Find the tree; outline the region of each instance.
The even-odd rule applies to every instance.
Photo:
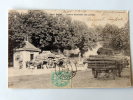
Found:
[[[23,41],[25,36],[26,35],[22,33],[24,32],[20,32],[21,30],[21,25],[20,27],[21,23],[21,17],[20,19],[21,15],[17,12],[13,11],[9,13],[9,19],[8,17],[9,22],[8,20],[9,24],[9,30],[8,28],[9,36],[9,48],[10,48],[8,52],[9,52],[9,60],[8,58],[9,62],[12,62],[13,58],[13,53],[14,49],[21,47],[24,45]]]
[[[27,12],[23,13],[12,11],[9,14],[9,53],[11,56],[12,58],[13,54],[13,50],[17,48],[23,47],[25,45],[24,42],[25,38],[28,37],[28,40],[34,45],[42,50],[53,50],[55,51],[60,50],[62,53],[64,49],[72,49],[79,48],[83,56],[84,52],[88,50],[88,48],[92,49],[95,46],[96,42],[96,37],[94,34],[93,29],[89,29],[85,23],[78,21],[73,21],[70,17],[61,15],[55,16],[49,14],[43,11],[37,10],[30,10]]]
[[[129,40],[128,31],[129,33],[128,23],[127,23],[123,26],[125,27],[120,28],[114,25],[107,24],[103,29],[101,35],[102,38],[104,42],[104,47],[112,48],[115,52],[116,51],[127,53],[125,54],[129,55],[130,46],[129,45]]]
[[[93,29],[89,28],[88,27],[85,23],[78,21],[74,21],[71,28],[72,28],[73,32],[72,30],[74,36],[71,38],[75,47],[78,48],[79,48],[79,49],[81,53],[82,58],[83,56],[83,55],[87,50],[88,52],[88,48],[91,49],[95,47],[96,45],[97,39],[96,34],[95,34]]]

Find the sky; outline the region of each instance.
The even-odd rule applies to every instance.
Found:
[[[128,11],[124,10],[123,11],[121,10],[113,10],[115,11],[111,10],[42,10],[50,14],[55,15],[60,15],[58,14],[63,15],[69,16],[73,19],[71,20],[78,20],[84,22],[85,22],[88,27],[103,26],[107,24],[107,23],[116,25],[117,26],[121,28],[122,27],[128,22]],[[16,10],[21,13],[25,13],[29,10]]]
[[[47,10],[48,13],[57,14],[61,14],[69,16],[73,17],[72,18],[72,19],[81,21],[85,22],[88,26],[89,27],[102,26],[106,25],[107,23],[117,25],[119,27],[123,27],[128,20],[128,11],[119,11],[115,10],[117,11],[106,10],[102,11],[101,9],[101,11],[99,10],[95,11],[97,10],[70,10],[72,11],[66,10]]]

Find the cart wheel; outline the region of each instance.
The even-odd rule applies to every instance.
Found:
[[[121,77],[121,75],[122,69],[120,67],[118,70],[118,76]]]
[[[119,64],[117,69],[118,71],[118,76],[121,77],[122,67],[123,66]]]
[[[116,69],[114,69],[112,70],[113,74],[113,78],[115,81],[116,72],[117,74]]]
[[[96,71],[94,71],[94,78],[97,78],[98,74],[98,72]]]
[[[95,75],[95,71],[96,70],[92,69],[92,75]]]

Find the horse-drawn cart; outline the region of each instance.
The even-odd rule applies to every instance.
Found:
[[[83,63],[87,63],[88,64],[88,68],[91,68],[92,69],[92,73],[94,76],[94,78],[97,78],[98,77],[100,73],[105,73],[107,74],[107,78],[111,73],[112,75],[115,80],[116,75],[117,76],[121,77],[121,73],[123,68],[127,65],[128,62],[124,60],[126,59],[119,59],[118,57],[110,56],[97,55],[93,56],[95,55],[91,56]]]

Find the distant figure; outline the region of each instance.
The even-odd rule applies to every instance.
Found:
[[[19,69],[22,69],[23,67],[23,61],[21,59],[19,62]]]

